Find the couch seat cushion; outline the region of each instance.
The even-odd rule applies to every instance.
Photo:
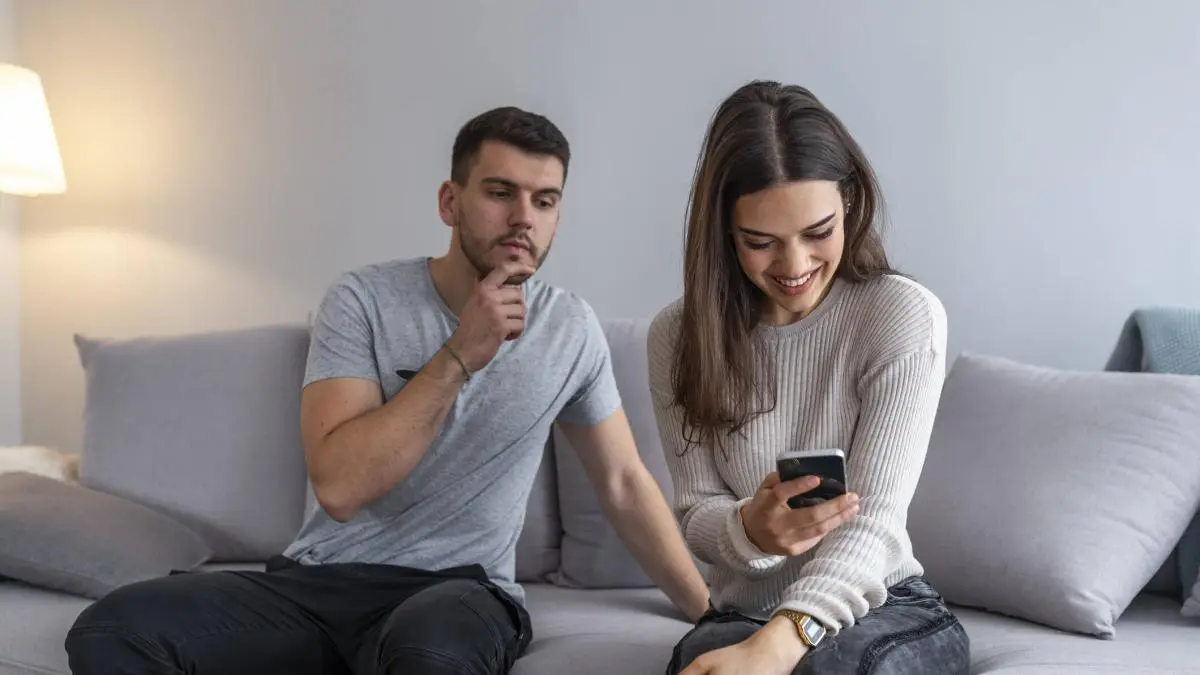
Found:
[[[534,639],[526,653],[515,665],[512,675],[556,675],[567,672],[577,675],[610,675],[617,672],[626,675],[663,675],[675,643],[687,633],[691,626],[660,591],[654,588],[622,589],[575,589],[546,584],[525,584],[526,603],[533,625]]]
[[[972,674],[1031,675],[1091,675],[1111,673],[1125,675],[1200,675],[1200,622],[1180,616],[1180,602],[1170,597],[1143,595],[1136,598],[1117,625],[1115,638],[1109,640],[1058,631],[1035,623],[975,610],[954,608],[972,639]],[[525,656],[517,662],[513,675],[552,675],[565,672],[581,675],[620,673],[627,675],[662,675],[674,645],[691,626],[679,618],[664,595],[656,589],[605,590],[563,588],[544,584],[526,584],[527,604],[534,626],[534,639]]]
[[[92,601],[84,597],[36,588],[16,581],[0,582],[0,675],[42,675],[55,674],[70,675],[63,643],[68,630],[78,616]]]
[[[1118,622],[1113,639],[1107,640],[1053,630],[1037,624],[976,610],[955,609],[972,640],[972,673],[997,673],[1003,675],[1088,675],[1104,673],[1127,675],[1200,675],[1200,622],[1181,617],[1178,598],[1144,594],[1137,596]]]
[[[1114,640],[1105,640],[1057,631],[1034,623],[974,610],[955,608],[972,639],[972,673],[1010,675],[1200,675],[1200,622],[1180,616],[1177,599],[1143,594],[1136,599],[1118,623]],[[630,675],[662,675],[674,645],[690,627],[657,589],[586,590],[562,588],[546,584],[526,584],[527,603],[534,625],[534,640],[525,656],[518,661],[512,675],[552,675],[568,671],[579,675],[619,673]],[[90,601],[80,597],[38,589],[15,582],[0,583],[0,675],[69,675],[63,643],[67,630]],[[206,566],[206,569],[247,569],[251,565]]]

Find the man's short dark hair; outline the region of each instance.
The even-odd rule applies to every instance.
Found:
[[[452,156],[451,179],[460,185],[465,185],[469,176],[471,165],[484,142],[490,140],[504,142],[530,153],[555,156],[561,161],[563,168],[563,179],[565,183],[570,156],[568,141],[556,125],[544,116],[529,112],[516,107],[508,106],[493,109],[480,114],[470,120],[460,129],[453,146]]]

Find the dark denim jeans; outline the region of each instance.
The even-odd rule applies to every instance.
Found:
[[[200,675],[372,675],[465,673],[483,675],[506,674],[531,641],[530,619],[523,607],[488,579],[479,565],[434,572],[385,565],[349,564],[306,566],[277,556],[264,572],[211,572],[174,575],[121,587],[86,609],[69,632],[65,644],[73,674],[146,675],[193,673]]]
[[[969,671],[969,640],[966,632],[935,590],[920,577],[911,577],[891,587],[885,604],[868,613],[853,626],[825,639],[804,657],[793,672],[797,675],[966,675]],[[675,675],[702,654],[741,642],[756,632],[764,624],[734,612],[724,612],[712,609],[699,620],[696,627],[686,634],[675,648],[667,673]]]

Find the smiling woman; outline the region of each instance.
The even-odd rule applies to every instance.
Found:
[[[716,429],[737,430],[748,421],[758,398],[775,394],[772,381],[756,383],[751,376],[761,355],[754,347],[758,324],[793,324],[813,311],[832,288],[835,277],[857,283],[893,274],[878,232],[883,200],[875,173],[861,148],[838,118],[803,88],[747,85],[726,100],[712,122],[698,165],[689,207],[684,266],[685,276],[681,336],[674,355],[679,394],[687,415],[686,422],[710,442]],[[764,97],[777,97],[774,110]],[[768,409],[773,400],[758,401]]]
[[[738,200],[733,209],[733,220],[738,261],[746,277],[760,290],[775,302],[762,305],[763,320],[776,325],[789,324],[809,314],[824,298],[838,269],[844,250],[844,212],[837,184],[832,181],[809,180],[767,188]]]
[[[714,115],[698,164],[687,223],[684,295],[654,317],[648,339],[650,385],[659,429],[676,493],[675,512],[692,553],[712,567],[713,609],[676,645],[668,672],[689,675],[730,672],[898,675],[967,673],[970,646],[964,629],[924,577],[905,528],[905,516],[923,465],[945,371],[946,318],[941,303],[927,288],[892,271],[876,231],[881,194],[868,160],[841,122],[810,92],[797,86],[755,81],[734,92]],[[775,460],[788,451],[839,449],[846,458],[847,494],[815,505],[791,507],[788,501],[820,484],[811,475],[780,481]]]

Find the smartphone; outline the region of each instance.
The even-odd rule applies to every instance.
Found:
[[[839,449],[816,449],[788,452],[777,458],[777,469],[782,483],[787,481],[806,476],[818,476],[821,480],[820,485],[812,490],[789,499],[788,503],[791,508],[801,508],[811,506],[839,497],[847,492],[847,484],[845,458],[843,451]]]

